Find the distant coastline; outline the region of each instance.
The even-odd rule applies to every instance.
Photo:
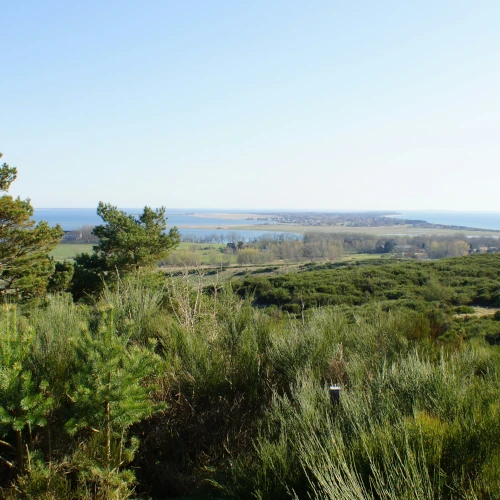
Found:
[[[223,212],[205,213],[196,212],[194,213],[188,214],[199,218],[216,218],[224,220],[243,220],[241,219],[250,220],[256,220],[259,218],[271,217],[267,214],[243,213]]]
[[[443,234],[451,232],[468,231],[474,234],[493,234],[500,230],[500,213],[417,211],[391,211],[381,212],[369,211],[351,212],[353,214],[377,217],[425,221],[431,225],[444,227],[427,228],[423,227],[410,228],[405,225],[378,227],[363,226],[362,223],[354,225],[350,224],[333,226],[297,224],[291,221],[284,225],[278,220],[280,211],[263,213],[249,211],[245,212],[216,210],[212,211],[167,209],[168,227],[176,226],[184,232],[188,230],[207,231],[220,230],[267,231],[303,232],[307,231],[334,232],[362,232],[374,234],[427,234],[438,231]],[[50,225],[61,224],[64,230],[73,230],[87,225],[94,226],[101,222],[94,209],[58,208],[56,209],[35,209],[34,220],[46,220]],[[307,214],[314,216],[322,214],[348,214],[349,212],[305,212],[280,212],[301,219]],[[137,214],[141,209],[129,208],[125,211]]]

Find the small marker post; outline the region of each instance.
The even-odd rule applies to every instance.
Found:
[[[340,386],[336,385],[332,385],[329,389],[331,401],[334,406],[339,404],[340,402],[340,393],[341,389]]]

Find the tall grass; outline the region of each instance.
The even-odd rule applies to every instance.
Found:
[[[335,311],[315,314],[308,324],[292,328],[291,345],[286,348],[280,334],[270,349],[270,358],[277,360],[276,371],[288,374],[280,380],[289,382],[289,387],[276,387],[255,447],[258,461],[253,462],[250,454],[238,464],[235,484],[254,485],[249,495],[237,487],[230,491],[233,496],[261,498],[303,498],[310,494],[313,498],[350,499],[401,499],[497,498],[500,491],[499,474],[492,472],[500,452],[498,356],[489,348],[468,346],[449,352],[430,347],[425,339],[414,340],[406,325],[406,314],[379,314],[350,323]],[[332,406],[326,386],[327,360],[333,355],[336,374],[342,373],[344,384],[340,406]],[[326,340],[327,349],[317,349]],[[324,352],[324,359],[314,353]],[[339,363],[340,345],[342,356]]]

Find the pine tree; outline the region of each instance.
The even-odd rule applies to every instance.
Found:
[[[56,246],[63,235],[62,228],[58,225],[52,228],[45,222],[35,223],[31,218],[34,212],[29,199],[24,200],[4,194],[0,199],[0,295],[9,294],[25,298],[45,293],[48,277],[53,273],[54,265],[48,256],[48,252]],[[17,176],[17,169],[5,163],[0,166],[0,191],[6,192]]]
[[[55,294],[67,291],[70,287],[74,272],[74,264],[70,261],[65,261],[63,262],[56,262],[55,264],[54,273],[50,276],[48,284],[48,291]]]
[[[113,488],[121,482],[133,482],[134,478],[130,471],[119,471],[132,460],[138,445],[138,440],[128,434],[132,425],[148,417],[159,408],[150,398],[146,380],[152,376],[159,363],[159,359],[152,349],[140,347],[130,342],[130,332],[116,330],[113,307],[105,307],[100,309],[100,326],[95,333],[87,331],[82,334],[77,347],[80,367],[68,391],[72,404],[71,412],[72,416],[66,424],[67,431],[72,435],[81,430],[93,431],[86,445],[87,453],[79,452],[75,460],[80,462],[81,472],[91,482],[99,482],[104,489]]]
[[[23,433],[27,432],[29,448],[32,449],[32,430],[38,426],[44,427],[47,422],[47,416],[53,407],[54,402],[48,390],[47,384],[43,382],[37,383],[32,373],[27,367],[27,362],[33,339],[33,330],[19,331],[17,327],[16,305],[3,304],[0,311],[0,433],[6,436],[14,432],[15,438],[15,446],[6,441],[0,441],[3,446],[15,452],[15,458],[18,470],[24,470],[26,445]],[[2,462],[12,467],[12,462],[0,457]]]
[[[96,212],[103,219],[104,224],[94,227],[93,234],[99,238],[99,243],[94,248],[94,252],[104,259],[108,268],[122,271],[137,270],[141,268],[156,265],[160,259],[164,259],[179,242],[180,238],[177,228],[173,228],[166,234],[166,220],[164,207],[154,210],[146,206],[142,214],[136,217],[119,210],[114,206],[100,202]]]
[[[146,268],[154,268],[158,262],[167,257],[180,241],[179,231],[175,227],[166,232],[167,227],[164,207],[154,210],[149,207],[145,207],[141,215],[135,216],[120,210],[115,206],[100,202],[97,209],[97,214],[102,218],[104,223],[94,228],[93,234],[99,238],[99,243],[93,247],[94,253],[90,255],[85,253],[76,255],[72,291],[74,297],[78,299],[87,294],[95,295],[102,290],[104,282],[109,282],[120,276]]]

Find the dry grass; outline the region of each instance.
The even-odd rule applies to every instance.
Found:
[[[278,224],[272,225],[249,225],[235,226],[230,229],[235,230],[259,230],[273,232],[283,232],[304,233],[309,232],[332,233],[348,233],[365,234],[385,236],[395,236],[400,235],[404,236],[429,235],[444,235],[451,236],[458,233],[475,236],[500,236],[500,232],[493,230],[478,230],[460,231],[453,229],[444,229],[412,227],[404,225],[398,226],[370,227],[327,226],[307,226]]]
[[[498,311],[500,311],[500,308],[492,308],[478,307],[474,306],[473,308],[475,312],[473,313],[458,314],[454,317],[460,318],[475,317],[479,317],[492,316]]]

